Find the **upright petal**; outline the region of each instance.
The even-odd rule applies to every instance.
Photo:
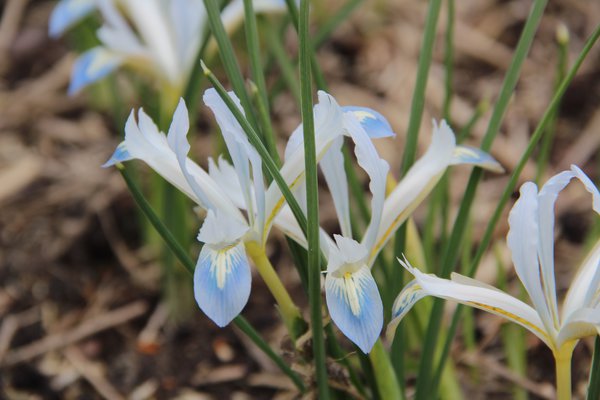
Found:
[[[389,170],[389,166],[387,162],[380,157],[370,138],[352,113],[344,116],[344,126],[355,144],[355,153],[358,163],[368,175],[370,180],[369,187],[372,194],[371,209],[371,220],[368,227],[362,242],[367,248],[371,248],[375,242],[381,220],[385,195],[385,189],[387,174]]]
[[[559,324],[558,307],[557,302],[554,269],[554,206],[558,195],[573,177],[572,171],[564,171],[548,180],[540,190],[538,196],[538,219],[539,229],[538,254],[541,271],[542,285],[554,323],[556,328]]]
[[[257,225],[262,227],[264,219],[264,181],[262,173],[262,161],[256,150],[249,142],[243,130],[234,115],[213,87],[205,91],[203,98],[204,102],[213,112],[218,123],[230,154],[242,188],[246,202],[250,221],[253,223],[254,219],[257,218]],[[243,111],[240,101],[232,91],[228,93],[242,113]],[[250,164],[252,168],[253,179],[250,178]],[[254,187],[254,198],[253,196],[252,187]]]
[[[175,34],[175,42],[179,63],[186,74],[192,69],[207,30],[206,21],[206,10],[202,0],[172,0],[170,6],[170,24],[174,30]]]
[[[388,137],[392,137],[396,136],[391,126],[385,117],[378,112],[367,107],[349,106],[345,106],[341,108],[345,114],[350,114],[354,116],[371,139]]]
[[[71,80],[68,92],[71,96],[76,93],[86,86],[97,81],[109,74],[120,66],[124,62],[124,58],[120,55],[110,51],[103,47],[96,47],[85,52],[75,61],[71,75]]]
[[[531,306],[497,289],[481,284],[473,284],[473,280],[466,277],[455,277],[451,280],[439,278],[431,274],[425,274],[414,268],[407,261],[398,260],[415,278],[418,284],[413,284],[414,294],[418,299],[423,297],[421,291],[428,295],[454,301],[484,310],[503,317],[524,327],[536,335],[550,347],[553,348],[553,336],[547,332],[539,315]]]
[[[244,16],[244,9],[243,0],[233,0],[221,11],[221,18],[227,32],[231,33],[238,27],[243,20]],[[253,0],[253,8],[255,13],[270,13],[285,12],[286,8],[285,2],[282,0]]]
[[[562,320],[568,319],[576,310],[586,307],[596,307],[600,302],[600,239],[583,262],[571,284],[563,304],[562,315]]]
[[[317,162],[319,162],[331,145],[333,140],[344,133],[344,127],[342,121],[342,114],[341,109],[333,97],[322,91],[318,91],[319,101],[314,107],[316,146]],[[290,138],[285,153],[285,162],[280,171],[284,179],[290,188],[293,189],[304,179],[304,155],[302,130],[299,126],[295,131]],[[266,215],[263,238],[269,230],[275,217],[284,205],[285,200],[277,184],[273,181],[267,190],[265,203]]]
[[[113,165],[118,162],[126,161],[132,159],[139,159],[143,161],[169,182],[183,192],[195,202],[204,208],[218,208],[244,222],[244,217],[238,209],[221,189],[205,171],[191,160],[187,159],[185,163],[189,174],[202,190],[206,196],[205,200],[201,199],[196,192],[190,185],[181,168],[176,155],[169,145],[167,138],[164,134],[160,132],[149,116],[140,109],[139,114],[139,125],[135,119],[135,115],[132,111],[126,123],[125,130],[125,139],[118,147],[111,159],[105,163],[105,167]],[[174,129],[173,132],[178,132],[185,136],[185,132],[179,131]]]
[[[434,120],[432,141],[427,151],[412,167],[384,202],[381,223],[378,230],[375,243],[372,248],[369,264],[372,264],[381,249],[400,225],[405,221],[418,205],[433,188],[451,161],[455,146],[455,137],[452,131],[444,120],[438,127]]]
[[[350,219],[349,198],[347,178],[344,163],[344,158],[341,150],[343,145],[343,137],[339,137],[334,140],[332,145],[321,160],[320,165],[328,187],[332,197],[342,235],[350,237],[352,234]]]
[[[584,185],[586,189],[593,197],[593,208],[596,213],[600,214],[600,193],[594,183],[590,179],[579,167],[575,165],[571,165],[571,170],[575,175]]]
[[[196,301],[203,312],[220,327],[226,326],[242,311],[248,300],[251,287],[251,275],[250,268],[243,243],[239,241],[235,246],[220,249],[216,249],[207,244],[202,247],[194,275],[194,292]]]
[[[336,277],[332,274],[328,274],[325,281],[326,297],[327,306],[332,319],[341,331],[365,353],[369,353],[380,334],[383,324],[383,305],[375,282],[368,267],[364,266],[355,272],[346,274],[342,277]]]
[[[557,322],[553,320],[550,310],[550,302],[543,289],[538,257],[539,237],[537,186],[531,182],[527,182],[521,186],[519,198],[509,213],[509,224],[510,228],[507,237],[507,243],[511,253],[516,272],[527,291],[548,332],[555,330],[558,326]]]
[[[96,8],[95,0],[61,0],[52,11],[49,22],[49,33],[50,37],[56,38],[64,33],[69,28],[85,17]]]

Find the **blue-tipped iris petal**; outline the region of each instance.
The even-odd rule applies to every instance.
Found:
[[[120,66],[123,62],[123,57],[116,54],[101,47],[96,47],[82,54],[75,62],[72,72],[70,85],[68,91],[69,95],[73,95],[86,86],[106,76]]]
[[[118,163],[124,162],[132,159],[133,158],[127,150],[125,142],[121,142],[117,147],[111,158],[102,165],[103,169],[114,165]]]
[[[491,171],[500,173],[504,172],[503,167],[489,154],[477,148],[469,146],[460,145],[455,147],[450,165],[467,164],[475,165]]]
[[[248,300],[251,287],[251,272],[243,243],[239,242],[235,245],[216,250],[209,245],[204,245],[200,253],[194,275],[194,293],[196,301],[203,312],[220,327],[226,326],[242,311]]]
[[[391,126],[385,117],[378,112],[369,108],[354,106],[346,106],[341,109],[346,113],[352,113],[360,123],[371,139],[377,138],[392,137],[396,135],[393,131]]]
[[[369,353],[380,334],[383,324],[383,305],[374,279],[368,267],[364,266],[357,271],[338,277],[331,273],[327,274],[325,285],[327,306],[332,319],[341,331],[365,353]]]
[[[69,28],[86,16],[96,8],[95,1],[93,0],[61,0],[56,6],[52,12],[49,22],[49,33],[50,37],[56,38],[64,33]]]

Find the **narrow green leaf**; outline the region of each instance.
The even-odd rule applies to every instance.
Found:
[[[592,361],[590,377],[588,387],[587,395],[586,400],[596,400],[600,398],[600,337],[597,336],[594,343],[594,351]]]
[[[313,345],[313,350],[319,399],[328,399],[330,395],[328,384],[328,376],[325,361],[325,349],[321,305],[321,287],[320,282],[321,276],[319,234],[319,214],[317,164],[312,97],[311,60],[312,48],[309,33],[309,0],[301,0],[298,28],[300,41],[300,75],[301,97],[301,110],[303,129],[305,160],[305,170],[307,213],[308,271],[309,300]]]

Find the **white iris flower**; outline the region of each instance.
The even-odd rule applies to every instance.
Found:
[[[51,14],[49,26],[49,34],[55,38],[96,9],[99,10],[103,18],[103,26],[96,32],[101,45],[85,52],[76,60],[72,73],[69,93],[74,93],[109,74],[121,66],[133,67],[157,78],[162,85],[162,90],[169,89],[179,96],[189,77],[207,30],[207,14],[202,0],[61,0]],[[221,16],[225,27],[229,32],[239,25],[244,15],[243,0],[234,0],[223,9]],[[254,5],[255,12],[279,12],[285,10],[284,0],[255,0]]]
[[[462,163],[478,165],[493,170],[501,170],[500,166],[491,156],[477,149],[456,145],[454,135],[444,120],[440,127],[434,124],[433,140],[427,152],[413,167],[389,196],[385,198],[386,179],[389,168],[388,162],[380,158],[370,139],[394,136],[391,126],[382,115],[370,109],[358,107],[342,107],[342,113],[337,116],[337,124],[344,127],[344,135],[351,138],[355,144],[355,153],[359,166],[365,170],[370,180],[369,188],[372,194],[371,207],[371,221],[360,243],[353,238],[350,220],[348,187],[342,152],[343,136],[337,137],[320,163],[321,168],[332,195],[342,235],[334,235],[334,241],[326,235],[320,235],[323,252],[328,259],[325,283],[326,301],[332,319],[341,331],[365,353],[369,352],[378,338],[383,325],[383,305],[371,269],[376,257],[390,237],[431,190],[449,165]],[[298,131],[290,140],[285,154],[293,153],[302,137]]]
[[[204,102],[214,113],[231,157],[233,166],[221,157],[217,163],[210,158],[208,173],[186,156],[191,148],[186,137],[189,127],[188,112],[182,99],[175,112],[168,134],[162,133],[143,110],[139,110],[137,123],[133,110],[125,126],[125,139],[118,147],[106,166],[133,159],[141,159],[162,176],[208,212],[197,239],[204,243],[198,261],[194,278],[194,288],[196,299],[201,309],[219,326],[225,326],[241,312],[248,299],[251,283],[250,269],[245,246],[257,246],[263,250],[272,225],[276,225],[287,235],[306,247],[306,240],[276,184],[265,187],[261,160],[256,150],[252,147],[238,122],[214,89],[208,89],[204,95]],[[314,106],[317,158],[321,159],[336,138],[344,133],[343,126],[337,122],[342,111],[333,98],[324,92],[319,92],[319,103]],[[304,151],[301,145],[292,154],[288,154],[280,172],[292,190],[296,190],[304,182]],[[231,92],[232,99],[241,110],[239,99]]]
[[[577,178],[593,196],[593,209],[600,214],[600,194],[592,182],[578,167],[573,165],[570,170],[564,171],[551,178],[539,191],[534,183],[528,182],[522,185],[519,199],[511,210],[509,217],[510,228],[507,239],[517,274],[529,296],[532,306],[493,287],[459,274],[453,274],[450,280],[423,273],[413,267],[405,260],[399,262],[416,277],[403,290],[397,298],[393,307],[393,320],[389,325],[390,334],[416,301],[428,295],[452,300],[499,315],[526,328],[542,340],[553,352],[555,356],[569,359],[573,348],[580,338],[600,334],[600,241],[593,249],[581,266],[568,291],[561,310],[558,310],[554,269],[554,205],[559,193],[573,178]]]

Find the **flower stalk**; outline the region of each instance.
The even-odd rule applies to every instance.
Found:
[[[554,353],[556,369],[557,400],[571,400],[571,369],[572,353],[577,341],[571,341],[566,343]]]
[[[245,243],[247,253],[254,263],[263,280],[274,297],[277,303],[284,322],[291,336],[294,341],[305,332],[307,327],[298,307],[295,304],[281,281],[269,259],[266,255],[264,247],[254,241]]]

